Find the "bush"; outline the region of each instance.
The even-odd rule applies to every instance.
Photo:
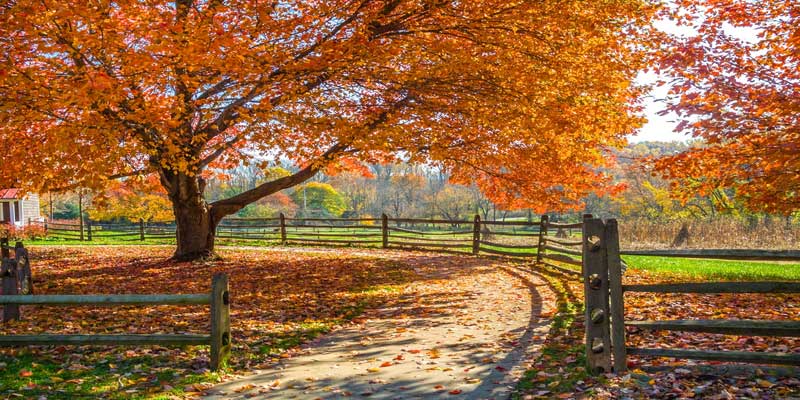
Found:
[[[7,238],[11,241],[19,241],[40,239],[47,236],[46,232],[43,226],[36,224],[29,225],[21,227],[18,227],[14,225],[6,224],[0,226],[0,238]]]

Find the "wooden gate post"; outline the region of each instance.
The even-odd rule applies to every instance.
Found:
[[[388,248],[389,241],[388,220],[388,216],[384,213],[381,217],[382,240],[382,248]]]
[[[472,254],[476,255],[479,253],[480,247],[480,241],[481,237],[480,235],[481,223],[481,219],[479,214],[474,215],[473,232]]]
[[[583,271],[584,288],[586,357],[588,372],[594,374],[611,373],[611,355],[609,295],[609,276],[608,265],[606,261],[606,227],[601,219],[591,218],[585,218],[583,222]]]
[[[613,355],[613,369],[616,374],[621,374],[625,372],[627,368],[627,357],[625,343],[624,308],[624,299],[622,285],[622,262],[620,256],[618,225],[616,219],[611,219],[606,222],[606,226],[604,238],[606,245],[606,259],[608,267],[610,295],[611,337],[611,348]]]
[[[212,279],[211,306],[211,349],[210,362],[211,370],[218,371],[229,355],[232,341],[230,329],[230,300],[228,278],[226,274],[222,273],[215,273]]]
[[[30,266],[30,260],[29,255],[22,242],[17,242],[15,245],[15,257],[17,273],[19,285],[19,294],[28,295],[32,295],[33,291],[32,272]]]
[[[2,282],[2,295],[18,295],[17,280],[17,274],[16,261],[10,258],[10,251],[7,237],[0,239],[0,255],[1,259],[0,266],[0,274]],[[11,320],[18,320],[20,316],[19,306],[15,304],[7,304],[3,306],[3,322],[7,322]]]
[[[543,256],[545,252],[546,239],[545,237],[547,234],[549,223],[549,218],[547,214],[543,214],[540,219],[539,230],[539,235],[537,251],[537,263],[541,263],[543,260]]]
[[[285,245],[287,241],[287,235],[286,226],[285,215],[282,213],[280,213],[279,216],[280,229],[281,243],[283,245]]]

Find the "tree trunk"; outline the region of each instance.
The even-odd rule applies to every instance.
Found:
[[[177,227],[177,246],[174,257],[177,260],[185,261],[210,258],[214,256],[214,245],[216,224],[212,224],[212,220],[210,210],[204,199],[201,197],[198,199],[185,202],[173,202],[173,206]]]
[[[177,227],[176,238],[177,246],[174,256],[175,260],[186,261],[210,258],[214,256],[214,237],[217,221],[213,220],[210,207],[203,197],[205,182],[199,177],[182,174],[171,174],[167,172],[162,175],[163,179],[168,181],[168,194],[173,206],[173,211]]]

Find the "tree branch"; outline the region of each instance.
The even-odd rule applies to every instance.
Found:
[[[227,199],[220,200],[211,204],[211,214],[215,223],[226,215],[232,214],[247,205],[276,192],[299,184],[311,178],[325,166],[335,159],[337,156],[346,151],[348,144],[336,143],[331,147],[316,160],[294,174],[264,183],[254,188]]]

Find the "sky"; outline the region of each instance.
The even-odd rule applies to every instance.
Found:
[[[661,116],[657,114],[665,108],[663,100],[666,96],[668,89],[667,87],[655,87],[644,101],[645,111],[645,116],[648,121],[639,131],[637,135],[633,135],[629,137],[629,142],[656,141],[685,141],[691,138],[691,136],[683,133],[674,131],[677,124],[677,115],[671,114]],[[656,76],[643,76],[638,80],[649,83],[654,80]]]
[[[639,131],[637,135],[629,136],[629,142],[656,141],[685,141],[691,139],[691,135],[680,132],[674,132],[678,122],[675,113],[662,116],[657,114],[665,108],[663,100],[668,92],[668,87],[663,86],[654,88],[644,100],[645,116],[648,121]],[[698,34],[697,30],[687,26],[679,26],[668,20],[661,20],[654,23],[657,28],[672,35],[683,36],[693,36]],[[725,27],[725,32],[741,40],[752,42],[757,41],[758,33],[755,29],[742,27],[734,27],[729,25]],[[644,73],[637,77],[637,82],[641,84],[652,84],[658,79],[654,73]]]

